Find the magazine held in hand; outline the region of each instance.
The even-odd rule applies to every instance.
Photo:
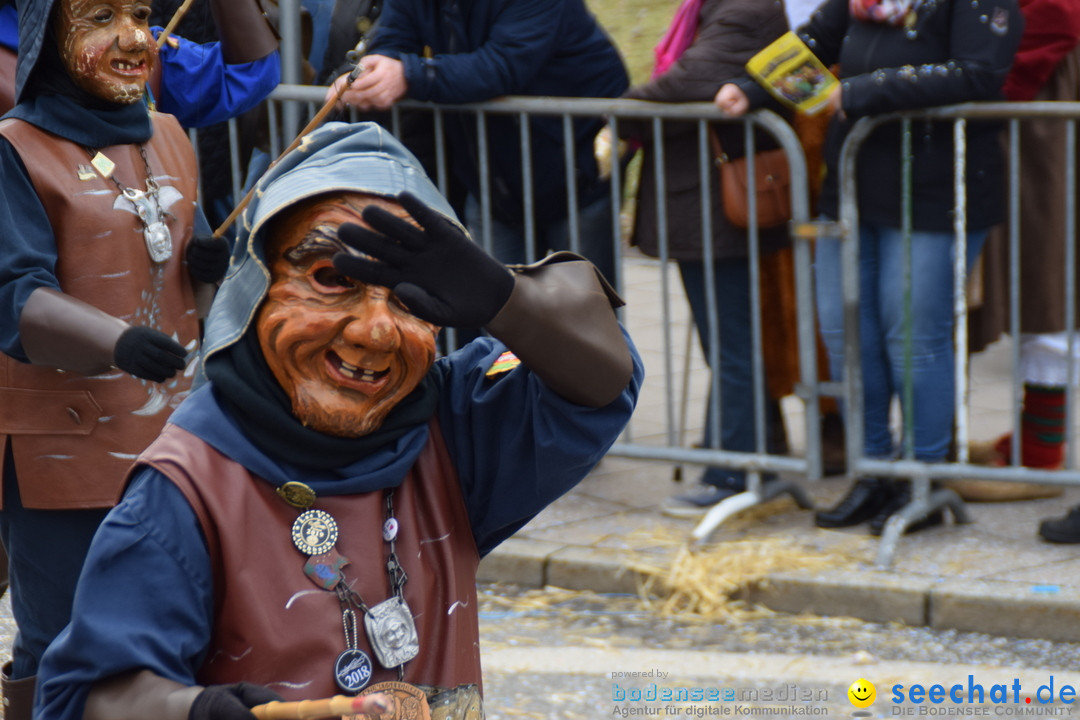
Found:
[[[825,106],[832,91],[837,86],[838,80],[818,59],[804,42],[793,32],[789,31],[758,53],[747,62],[746,69],[753,78],[780,101],[804,114],[813,114]]]

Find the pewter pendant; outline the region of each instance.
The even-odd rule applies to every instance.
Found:
[[[168,227],[163,221],[157,197],[157,188],[148,193],[131,188],[124,188],[123,194],[134,206],[143,228],[144,240],[151,259],[154,263],[163,263],[172,257],[171,233]]]
[[[144,237],[151,260],[155,263],[164,263],[172,257],[172,244],[171,233],[165,222],[157,221],[144,227]]]
[[[381,665],[388,669],[400,666],[417,656],[419,651],[419,642],[414,619],[410,610],[403,598],[393,597],[368,609],[363,618],[370,645]]]
[[[350,693],[357,693],[367,685],[372,676],[373,668],[369,656],[364,652],[358,649],[347,649],[337,657],[334,670],[336,683],[343,692]]]

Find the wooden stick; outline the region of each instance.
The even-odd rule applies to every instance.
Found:
[[[159,49],[163,46],[167,39],[172,34],[176,27],[193,4],[194,0],[184,0],[184,1],[170,20],[166,27],[157,39],[157,45]]]
[[[259,720],[312,720],[358,714],[379,714],[387,712],[391,707],[384,696],[377,693],[360,697],[342,696],[341,695],[323,699],[292,702],[274,701],[251,708],[252,714]]]
[[[326,118],[347,89],[363,70],[362,64],[358,64],[350,73],[346,82],[342,84],[338,91],[325,104],[282,153],[268,166],[267,171],[275,165],[286,155],[300,145],[304,137],[318,127]],[[214,232],[214,238],[221,237],[235,221],[247,206],[253,197],[257,186],[257,181],[230,214]]]

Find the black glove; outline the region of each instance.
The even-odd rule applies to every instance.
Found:
[[[186,366],[186,352],[180,344],[160,331],[144,326],[133,326],[124,331],[117,340],[114,350],[114,362],[118,368],[136,377],[161,383],[172,377]]]
[[[282,701],[282,696],[264,686],[243,682],[226,685],[210,685],[197,695],[190,709],[188,720],[254,720],[254,716],[248,709],[252,707],[273,701]]]
[[[195,280],[206,283],[213,283],[223,279],[228,268],[230,255],[230,247],[228,242],[224,237],[204,236],[194,236],[187,246],[186,257],[190,274]]]
[[[367,259],[343,252],[334,255],[334,266],[340,272],[363,282],[390,288],[415,316],[440,326],[459,327],[480,327],[486,325],[506,303],[514,286],[514,278],[508,269],[475,244],[462,229],[409,193],[401,193],[396,199],[421,227],[417,227],[379,207],[371,206],[364,209],[363,218],[377,233],[348,222],[340,226],[338,234],[342,242],[376,259]]]

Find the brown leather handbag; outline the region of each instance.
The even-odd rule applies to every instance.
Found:
[[[784,149],[764,150],[755,154],[755,183],[757,225],[761,230],[782,225],[791,219],[790,185],[790,170]],[[739,228],[749,228],[749,213],[747,161],[746,157],[733,159],[724,154],[717,135],[710,131],[710,138],[719,172],[720,193],[724,213],[730,223]]]

